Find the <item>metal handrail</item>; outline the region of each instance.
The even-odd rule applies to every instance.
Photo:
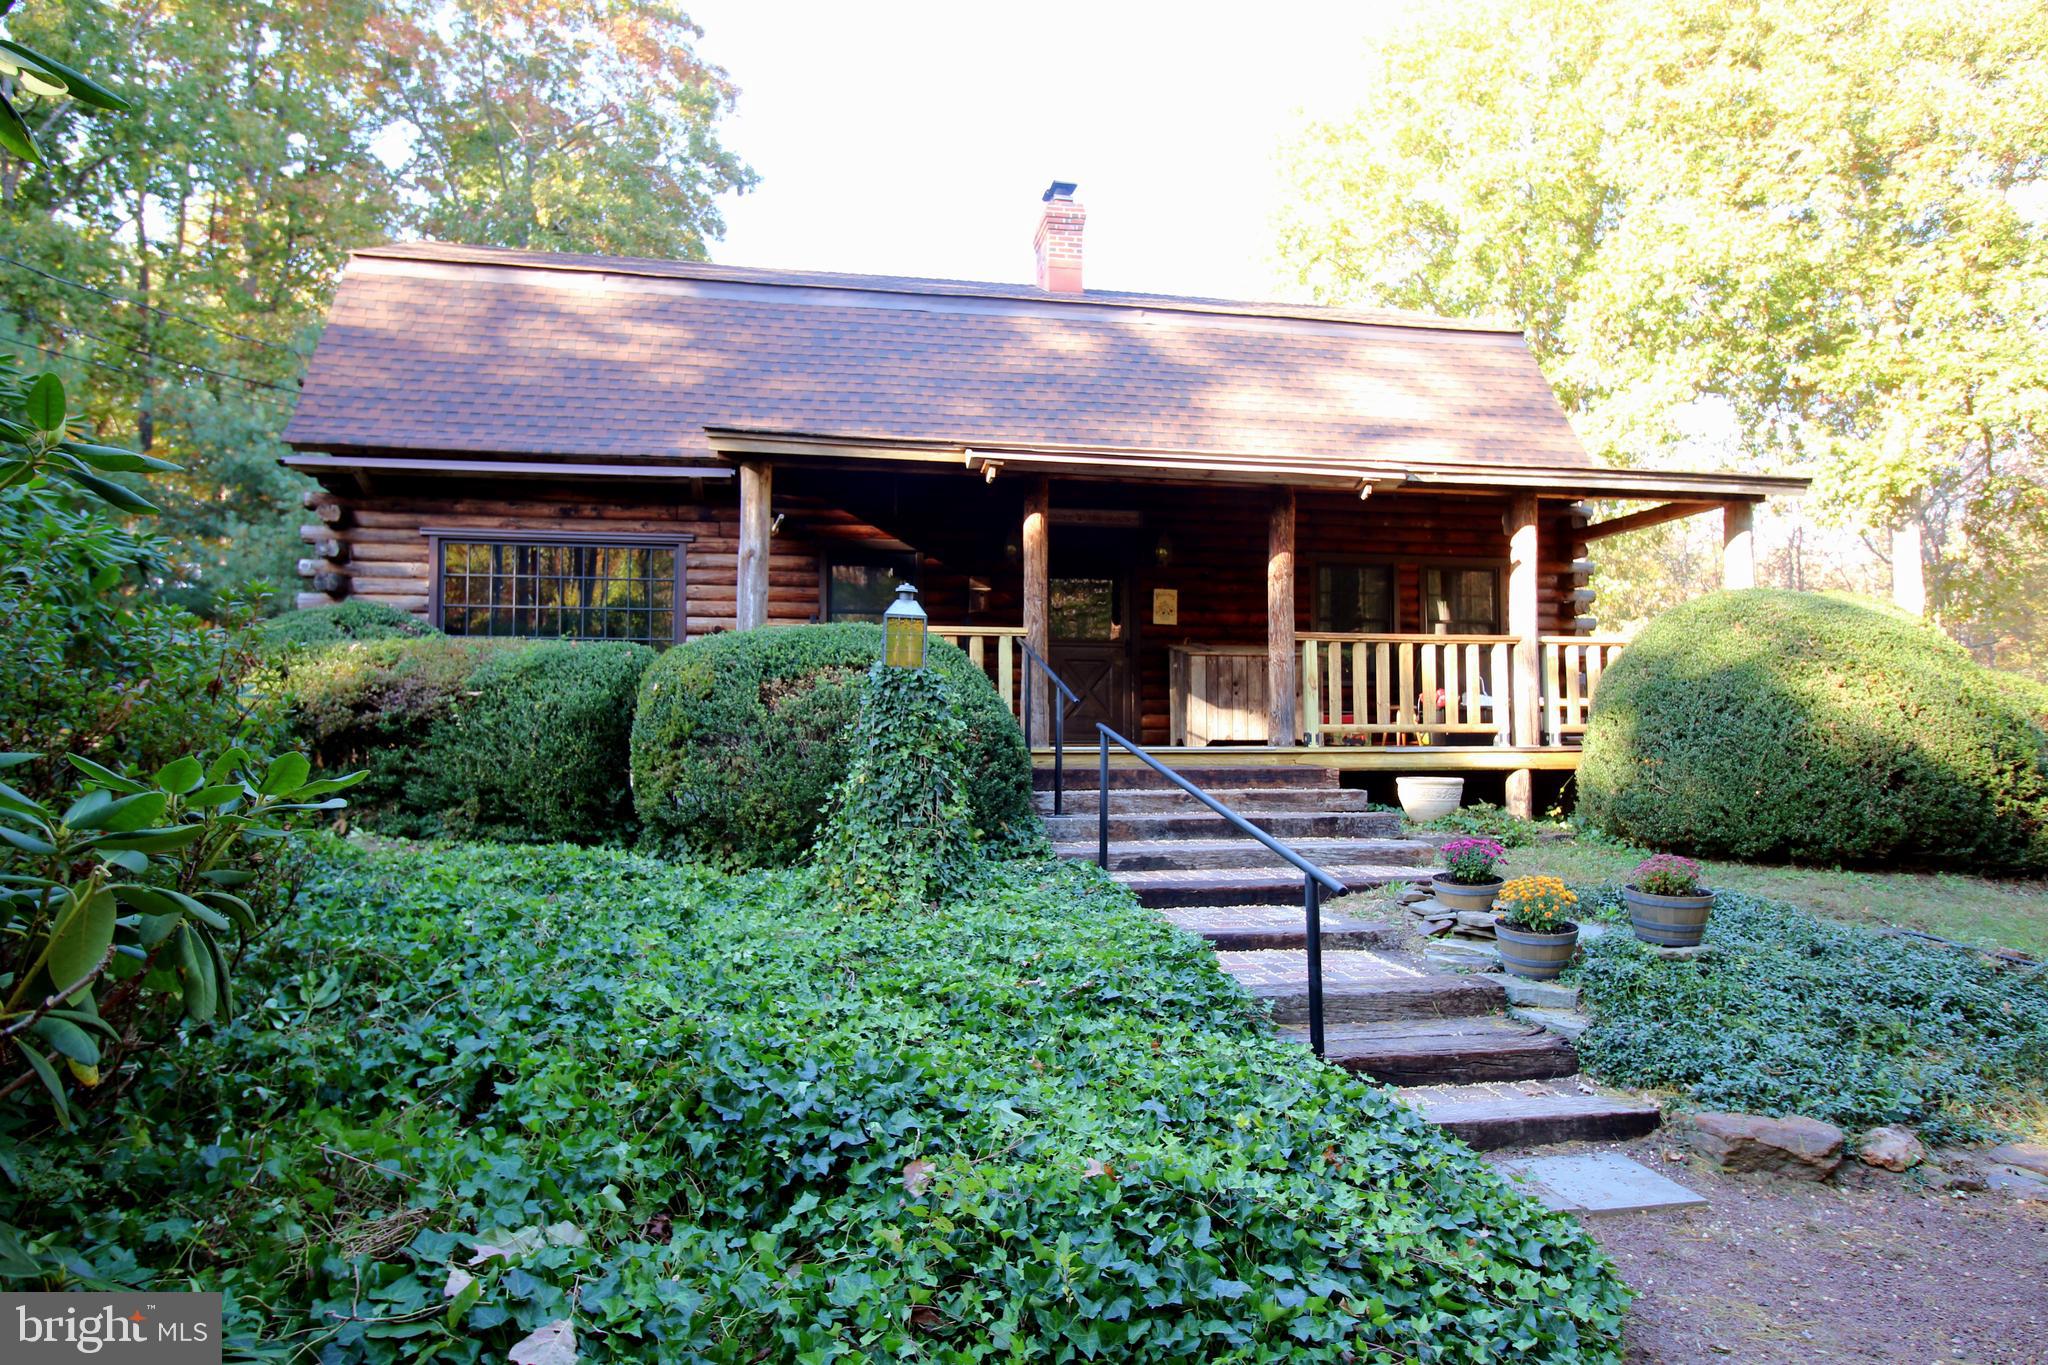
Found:
[[[1034,664],[1055,687],[1067,703],[1078,705],[1079,697],[1025,639],[1018,639],[1025,658],[1022,685],[1021,726],[1027,750],[1031,747],[1033,719],[1031,669]],[[1063,767],[1065,706],[1055,700],[1051,705],[1054,740],[1054,795],[1053,812],[1056,816],[1063,813]]]
[[[1303,874],[1303,900],[1307,930],[1306,949],[1311,1048],[1318,1060],[1325,1056],[1321,954],[1320,899],[1321,887],[1342,895],[1346,885],[1239,814],[1105,724],[1098,724],[1099,742],[1098,794],[1098,865],[1106,871],[1109,863],[1109,754],[1112,741],[1245,834]]]

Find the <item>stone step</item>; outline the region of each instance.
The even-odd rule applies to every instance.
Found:
[[[1492,1014],[1503,1008],[1506,1000],[1498,985],[1467,976],[1433,972],[1403,954],[1368,950],[1340,950],[1321,953],[1325,1025]],[[1306,950],[1298,949],[1217,952],[1218,966],[1238,980],[1253,996],[1271,1001],[1274,1019],[1281,1024],[1307,1024]]]
[[[1427,1118],[1480,1150],[1584,1140],[1619,1140],[1640,1136],[1656,1129],[1661,1116],[1656,1103],[1605,1093],[1578,1076],[1561,1079],[1413,1087],[1401,1091],[1399,1096]]]
[[[1238,813],[1273,837],[1287,842],[1299,838],[1353,839],[1394,837],[1398,832],[1398,816],[1376,812],[1315,813],[1291,811],[1271,811],[1253,807],[1239,808]],[[1234,828],[1213,812],[1201,810],[1187,814],[1110,815],[1109,838],[1116,842],[1185,838],[1212,839],[1230,834]],[[1077,843],[1098,837],[1098,815],[1092,814],[1049,816],[1043,820],[1048,834],[1055,842]]]
[[[1573,1075],[1577,1070],[1576,1054],[1568,1041],[1540,1027],[1491,1016],[1341,1025],[1326,1028],[1326,1061],[1394,1086],[1448,1086],[1482,1082],[1534,1080]],[[1306,1030],[1294,1030],[1289,1032],[1306,1043]]]
[[[1154,908],[1182,907],[1217,904],[1300,904],[1304,893],[1302,872],[1270,855],[1266,861],[1254,867],[1133,870],[1112,873],[1114,879],[1132,891],[1142,905]],[[1352,891],[1374,886],[1415,881],[1430,876],[1430,870],[1409,864],[1352,863],[1321,867]]]
[[[1268,811],[1363,812],[1371,808],[1369,792],[1331,788],[1272,789],[1223,786],[1203,789],[1216,800],[1236,811],[1254,808]],[[1208,808],[1180,788],[1146,789],[1111,789],[1109,793],[1111,815],[1173,814],[1204,811]],[[1099,794],[1091,774],[1087,789],[1077,791],[1070,786],[1063,794],[1062,814],[1095,814],[1099,809]],[[1053,792],[1040,791],[1033,794],[1041,816],[1053,814]]]
[[[1188,781],[1201,788],[1320,789],[1339,790],[1342,781],[1336,769],[1312,766],[1266,765],[1185,766],[1170,755],[1161,759]],[[1097,750],[1067,750],[1064,782],[1069,793],[1081,788],[1094,791],[1097,781]],[[1108,780],[1112,788],[1178,790],[1156,772],[1142,765],[1118,766],[1113,761]],[[1050,791],[1053,781],[1053,770],[1043,758],[1034,769],[1034,788]]]
[[[1307,939],[1304,911],[1300,905],[1260,904],[1216,904],[1163,909],[1158,913],[1178,927],[1208,940],[1220,950],[1302,949]],[[1403,931],[1395,925],[1325,911],[1321,917],[1324,950],[1398,947]]]
[[[1264,863],[1286,866],[1256,841],[1242,838],[1188,839],[1112,841],[1109,868],[1113,872],[1127,871],[1257,867]],[[1332,839],[1308,838],[1287,841],[1288,847],[1318,865],[1371,863],[1385,865],[1420,865],[1432,859],[1435,849],[1423,841],[1400,839]],[[1065,858],[1093,861],[1098,853],[1097,841],[1092,838],[1055,844],[1055,851]]]

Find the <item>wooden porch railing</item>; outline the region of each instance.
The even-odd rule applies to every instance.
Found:
[[[928,632],[964,650],[972,661],[988,675],[1015,717],[1021,714],[1020,647],[1025,634],[1024,627],[980,626],[962,626],[934,624],[928,627]]]
[[[1352,741],[1406,743],[1435,736],[1486,735],[1502,746],[1509,743],[1512,709],[1509,702],[1513,637],[1502,635],[1427,635],[1306,633],[1300,636],[1303,731],[1312,745]]]
[[[1512,744],[1513,635],[1344,634],[1312,632],[1299,635],[1302,730],[1310,745],[1428,743],[1433,737],[1484,736],[1499,747]],[[1539,641],[1539,709],[1543,744],[1557,746],[1582,736],[1600,678],[1627,641],[1609,636],[1540,636]],[[987,674],[1014,714],[1021,715],[1023,627],[933,624],[930,633],[959,647]]]
[[[1620,637],[1569,636],[1539,636],[1544,733],[1549,744],[1562,744],[1567,737],[1583,736],[1593,697],[1606,667],[1627,643]]]

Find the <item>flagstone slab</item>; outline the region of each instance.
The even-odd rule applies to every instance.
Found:
[[[1496,1163],[1498,1168],[1552,1210],[1588,1216],[1685,1210],[1706,1207],[1706,1199],[1658,1172],[1616,1152],[1509,1159]]]

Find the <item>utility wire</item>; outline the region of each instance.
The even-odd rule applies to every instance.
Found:
[[[153,377],[142,371],[104,361],[93,357],[76,355],[68,351],[51,348],[22,338],[10,337],[0,337],[0,345],[18,345],[27,347],[59,359],[90,365],[147,382]]]
[[[157,306],[148,304],[112,291],[64,276],[0,253],[0,262],[49,280],[82,290],[130,307],[139,307],[161,316],[188,323],[247,343],[282,351],[305,360],[306,354],[293,347],[251,336]]]
[[[277,391],[296,398],[299,390],[295,387],[251,378],[238,374],[168,357],[65,323],[55,322],[44,318],[30,310],[26,310],[32,322],[143,356],[152,362],[185,368],[248,385]]]

